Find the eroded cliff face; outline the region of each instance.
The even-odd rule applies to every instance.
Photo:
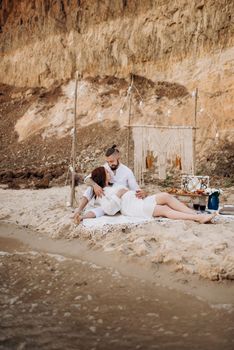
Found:
[[[234,4],[232,0],[202,0],[190,2],[183,0],[136,1],[118,0],[114,1],[36,0],[1,0],[0,5],[0,82],[21,88],[30,87],[51,90],[56,86],[61,86],[61,93],[56,100],[47,104],[39,99],[32,99],[32,103],[15,119],[14,130],[18,136],[18,141],[23,142],[38,134],[44,139],[53,137],[60,138],[68,136],[72,127],[72,110],[74,103],[74,75],[77,70],[84,76],[79,84],[78,98],[80,103],[78,111],[80,129],[92,124],[106,126],[110,135],[112,129],[109,123],[118,123],[121,129],[128,121],[127,106],[120,116],[120,110],[125,98],[129,82],[129,73],[135,74],[135,81],[139,94],[135,91],[133,98],[132,122],[140,124],[167,125],[194,125],[194,111],[195,107],[194,90],[198,88],[197,117],[197,157],[198,163],[205,164],[208,158],[215,162],[211,155],[222,147],[226,143],[232,147],[234,126],[233,112],[234,36],[233,22]],[[138,105],[142,98],[143,105]]]
[[[222,52],[233,45],[233,18],[234,6],[232,0],[215,1],[211,0],[205,1],[201,0],[190,2],[185,0],[133,1],[122,0],[88,1],[67,0],[47,1],[36,0],[30,1],[2,0],[1,5],[0,21],[1,31],[1,49],[0,80],[5,83],[24,86],[50,86],[55,81],[65,80],[71,78],[76,70],[87,75],[112,75],[125,76],[131,72],[156,80],[162,80],[178,78],[174,73],[177,64],[188,58],[195,63],[201,57]]]

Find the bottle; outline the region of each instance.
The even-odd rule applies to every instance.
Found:
[[[219,206],[219,192],[215,192],[209,195],[208,204],[208,209],[214,210],[218,210]]]

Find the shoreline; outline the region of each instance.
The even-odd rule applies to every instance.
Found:
[[[60,255],[64,257],[86,261],[95,265],[116,270],[122,275],[135,278],[149,282],[156,287],[161,287],[180,292],[194,297],[211,305],[212,307],[232,310],[234,306],[234,285],[233,281],[211,281],[192,274],[172,271],[171,267],[164,264],[153,264],[148,261],[143,261],[133,257],[127,257],[114,252],[105,252],[100,249],[91,249],[90,244],[86,242],[75,239],[71,240],[65,239],[56,240],[46,236],[39,232],[12,224],[8,223],[0,222],[0,233],[1,251],[4,246],[9,250],[9,246],[13,252],[19,251],[14,248],[18,248],[21,251],[29,251],[31,250],[48,254]]]
[[[121,273],[146,279],[155,284],[163,285],[169,288],[177,289],[216,304],[234,304],[234,221],[219,217],[217,223],[204,225],[189,221],[154,221],[134,226],[126,224],[122,228],[115,225],[88,228],[81,224],[77,228],[73,223],[70,217],[71,213],[71,208],[66,207],[66,201],[70,193],[69,186],[38,190],[6,190],[0,189],[0,223],[9,227],[7,238],[16,238],[40,250],[46,250],[49,246],[55,253],[91,261],[98,265],[108,266],[118,269]],[[81,196],[85,186],[80,186],[77,190],[77,202]],[[17,231],[16,236],[13,230]]]

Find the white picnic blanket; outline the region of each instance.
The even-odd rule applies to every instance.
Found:
[[[119,214],[114,215],[116,216],[109,216],[105,215],[101,217],[92,219],[87,219],[83,220],[83,225],[88,228],[95,227],[101,227],[107,225],[112,225],[137,224],[141,224],[154,221],[158,221],[159,222],[163,221],[167,221],[170,219],[163,218],[147,219],[136,217],[130,217]]]
[[[146,219],[137,217],[132,217],[126,216],[119,214],[114,215],[116,216],[109,216],[105,215],[101,217],[98,218],[88,219],[83,220],[83,225],[87,228],[100,228],[107,225],[113,226],[118,225],[126,225],[124,224],[137,225],[142,224],[150,222],[173,222],[176,220],[173,220],[161,217],[154,218],[150,219]],[[214,221],[218,223],[219,222],[227,222],[234,221],[234,215],[218,215],[215,219]]]

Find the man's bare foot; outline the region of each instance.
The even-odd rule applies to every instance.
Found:
[[[216,213],[212,213],[214,214],[208,214],[210,215],[203,214],[199,215],[199,223],[204,224],[211,222],[213,218],[218,214]]]

